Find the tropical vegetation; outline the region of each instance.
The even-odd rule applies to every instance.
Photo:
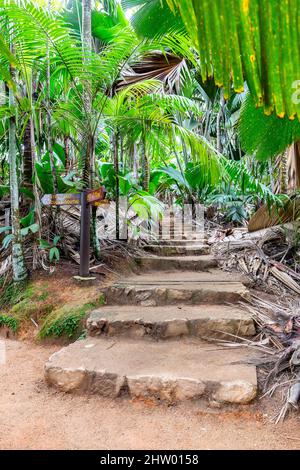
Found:
[[[299,149],[295,143],[300,139],[299,108],[297,88],[300,69],[299,40],[297,31],[298,5],[295,0],[261,2],[257,0],[229,0],[230,8],[224,1],[160,0],[72,0],[62,1],[0,0],[0,205],[3,221],[0,231],[1,249],[1,275],[11,271],[15,282],[23,281],[34,267],[58,262],[62,256],[71,257],[60,208],[49,209],[40,205],[43,194],[70,193],[105,186],[108,199],[116,203],[116,238],[119,238],[119,201],[121,196],[127,197],[131,208],[141,214],[137,207],[158,208],[170,197],[177,204],[200,202],[207,207],[213,206],[222,213],[226,222],[243,225],[262,203],[281,204],[288,189],[295,191],[300,183]],[[91,210],[93,256],[101,258],[101,248],[97,230],[97,208]],[[288,147],[294,151],[287,157]]]

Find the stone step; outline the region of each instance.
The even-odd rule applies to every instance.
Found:
[[[204,244],[188,245],[168,245],[166,246],[153,244],[144,246],[144,250],[154,253],[158,255],[166,256],[179,255],[186,255],[188,256],[209,254],[209,246]]]
[[[179,306],[169,306],[136,308],[135,306],[107,306],[93,311],[90,315],[87,321],[87,329],[90,336],[124,336],[138,339],[149,338],[157,340],[166,339],[177,337],[196,337],[209,339],[222,338],[233,339],[228,334],[240,336],[251,336],[255,335],[255,330],[254,323],[249,313],[236,307],[220,305],[211,305],[191,306],[181,305]]]
[[[130,276],[123,280],[121,279],[111,286],[107,287],[104,291],[107,305],[137,305],[146,306],[184,304],[188,305],[205,303],[214,304],[221,304],[239,301],[248,296],[248,292],[246,288],[237,277],[217,269],[211,269],[205,272],[183,271],[185,272],[177,271],[172,272],[164,271],[152,272],[135,275]]]
[[[140,269],[152,271],[153,270],[161,271],[176,270],[205,271],[211,268],[217,267],[217,262],[215,258],[211,255],[189,256],[157,256],[154,255],[150,256],[135,257],[135,261]],[[155,279],[155,275],[153,274],[153,275]]]
[[[141,341],[127,340],[110,340],[98,338],[90,338],[86,340],[79,340],[51,356],[45,367],[45,378],[48,384],[55,386],[61,391],[69,392],[95,394],[111,398],[123,397],[149,399],[166,402],[170,404],[182,401],[204,399],[226,404],[243,404],[248,403],[255,398],[257,391],[256,367],[240,363],[249,355],[249,350],[237,349],[216,350],[216,346],[209,345],[197,341],[193,344],[182,341],[149,342],[145,341],[141,349]]]

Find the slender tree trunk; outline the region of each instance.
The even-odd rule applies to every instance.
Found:
[[[23,138],[23,186],[32,193],[33,191],[33,158],[32,139],[31,134],[32,130],[31,119],[29,119],[25,128]],[[31,205],[32,201],[27,195],[23,195],[22,198],[23,205],[22,203],[23,208],[29,209],[30,205]]]
[[[23,154],[23,162],[24,166],[23,175],[23,185],[28,188],[32,188],[32,173],[33,165],[31,139],[31,120],[29,119],[26,126],[24,131],[23,142],[24,149]]]
[[[113,137],[113,151],[114,167],[116,179],[116,185],[115,189],[116,193],[115,197],[116,199],[116,212],[115,216],[116,224],[116,239],[119,240],[120,236],[120,224],[119,209],[120,203],[119,199],[120,195],[119,178],[119,154],[118,156],[119,148],[118,150],[119,144],[118,140],[119,138],[118,133],[116,132]]]
[[[139,174],[138,175],[139,167],[139,155],[138,155],[136,143],[134,143],[133,146],[132,154],[133,164],[133,177],[137,180],[138,180]]]
[[[142,141],[142,154],[143,174],[143,189],[148,192],[149,192],[150,172],[149,158],[148,157],[146,145],[146,141],[145,134],[143,134]]]
[[[88,79],[85,84],[83,96],[84,108],[84,114],[86,118],[86,132],[84,138],[83,154],[84,154],[83,180],[85,188],[86,187],[92,186],[93,164],[93,153],[94,153],[92,132],[91,127],[91,113],[92,107],[91,84]],[[90,56],[92,48],[91,16],[91,0],[82,0],[82,36],[83,58],[84,63],[88,64],[90,60]]]
[[[220,90],[220,106],[219,110],[217,114],[216,124],[217,132],[217,148],[218,152],[222,153],[221,135],[221,122],[223,114],[224,106],[224,98],[222,90]]]
[[[268,163],[268,169],[270,181],[272,192],[275,193],[275,187],[274,174],[274,170],[273,165],[272,158],[269,158]]]
[[[287,151],[287,170],[286,168],[288,183],[288,190],[293,191],[300,188],[300,141],[299,141],[292,144]]]
[[[68,172],[70,168],[70,137],[68,136],[64,136],[64,142],[65,160],[65,171]]]
[[[46,112],[47,114],[46,119],[46,123],[47,131],[46,129],[47,141],[47,146],[49,154],[51,173],[53,176],[53,180],[54,192],[56,193],[58,192],[57,187],[57,178],[56,169],[54,161],[53,146],[52,140],[51,125],[51,107],[50,84],[51,75],[50,60],[50,43],[51,42],[47,41],[47,47],[46,56],[47,60],[46,81]],[[48,12],[51,13],[51,0],[48,0]]]
[[[9,156],[10,178],[11,209],[12,240],[12,257],[13,279],[16,283],[25,280],[27,277],[27,273],[23,251],[19,215],[19,190],[18,185],[17,162],[16,130],[16,120],[15,115],[9,118]],[[15,105],[14,95],[11,89],[9,91],[9,106],[13,109]],[[14,75],[13,69],[11,67],[11,74]]]
[[[92,99],[91,84],[88,79],[85,83],[85,88],[83,96],[84,108],[84,114],[86,117],[86,133],[83,139],[84,164],[82,177],[85,188],[93,188],[95,179],[95,148],[94,137],[92,129]],[[83,58],[84,64],[88,64],[90,61],[90,56],[92,48],[91,12],[92,14],[91,0],[82,0],[82,36]],[[94,252],[97,259],[100,259],[100,245],[97,232],[97,208],[92,206],[91,229],[91,235]]]

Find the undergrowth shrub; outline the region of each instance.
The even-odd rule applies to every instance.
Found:
[[[16,333],[18,329],[19,323],[17,319],[10,315],[4,314],[0,314],[0,327],[7,327],[15,333]]]
[[[61,308],[55,310],[46,317],[39,332],[39,337],[42,339],[48,337],[60,337],[64,336],[68,338],[79,337],[83,332],[83,321],[89,311],[96,307],[97,303],[87,303],[81,306],[73,306],[73,307],[66,305]]]

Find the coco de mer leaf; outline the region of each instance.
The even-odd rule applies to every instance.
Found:
[[[194,44],[199,51],[203,78],[207,78],[213,75],[218,85],[224,87],[224,97],[228,95],[229,85],[232,81],[235,91],[239,92],[243,91],[243,80],[245,79],[257,107],[263,105],[265,114],[276,113],[279,117],[300,118],[300,100],[296,87],[300,88],[300,41],[297,22],[300,10],[299,0],[215,0],[211,2],[207,0],[166,0],[173,11],[177,7]]]

